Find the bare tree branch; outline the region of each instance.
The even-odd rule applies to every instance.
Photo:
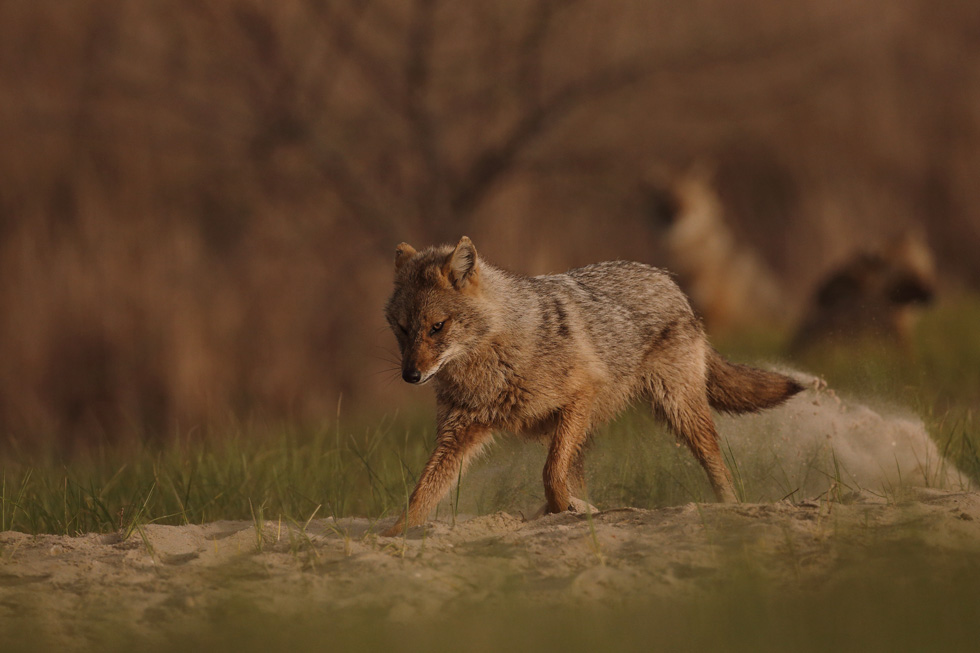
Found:
[[[540,0],[529,9],[528,25],[518,48],[520,54],[519,69],[517,75],[517,84],[525,99],[530,103],[537,103],[541,87],[541,66],[543,54],[543,47],[558,15],[576,4],[579,0]]]
[[[412,22],[409,29],[405,73],[405,112],[412,131],[412,137],[421,157],[425,170],[423,186],[418,195],[420,212],[429,220],[440,224],[448,219],[449,206],[447,184],[449,175],[442,152],[439,124],[432,114],[428,101],[431,73],[431,61],[434,38],[434,16],[437,0],[416,0]]]
[[[338,153],[322,151],[317,152],[315,158],[317,166],[330,186],[349,212],[346,218],[352,221],[363,231],[367,233],[377,250],[385,253],[389,252],[398,232],[398,215],[388,207],[382,205],[366,183],[365,185]]]
[[[370,3],[366,2],[354,3],[356,12],[351,15],[338,10],[337,3],[330,0],[321,0],[312,4],[320,15],[327,30],[342,57],[354,64],[362,74],[365,80],[374,87],[376,94],[381,101],[400,113],[402,109],[402,92],[389,64],[369,49],[357,35],[357,27]]]
[[[465,220],[498,180],[514,166],[517,158],[570,113],[592,99],[621,90],[644,79],[649,73],[649,67],[640,61],[621,65],[568,84],[542,103],[531,108],[522,115],[498,144],[484,152],[473,162],[453,196],[451,205],[455,214]]]

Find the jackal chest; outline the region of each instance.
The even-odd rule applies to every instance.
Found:
[[[523,375],[508,367],[488,369],[484,367],[472,370],[470,374],[463,378],[455,377],[440,382],[438,396],[440,401],[455,412],[464,413],[476,422],[498,429],[519,430],[531,422],[537,421],[545,408],[541,393],[536,391]]]

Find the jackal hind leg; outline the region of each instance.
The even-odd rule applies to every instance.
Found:
[[[570,491],[573,497],[584,497],[586,494],[585,469],[585,455],[587,447],[587,443],[582,445],[572,459],[569,470],[568,485]]]
[[[592,507],[580,500],[572,497],[572,485],[577,493],[584,489],[584,449],[587,442],[591,407],[591,400],[584,399],[567,406],[560,413],[556,430],[551,442],[543,474],[544,487],[547,503],[546,512],[562,512],[569,509],[580,510]]]
[[[659,393],[654,399],[654,411],[665,420],[678,438],[684,441],[706,472],[715,495],[719,502],[732,503],[737,501],[732,478],[721,453],[719,439],[706,397],[687,392],[679,391]]]
[[[436,505],[459,478],[472,458],[489,439],[491,434],[490,428],[480,425],[471,424],[461,427],[448,426],[441,428],[436,447],[430,457],[409,500],[407,511],[399,519],[396,524],[384,532],[382,536],[393,536],[398,535],[408,528],[422,524]]]

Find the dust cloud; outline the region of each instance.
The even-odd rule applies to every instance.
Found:
[[[888,495],[908,487],[925,487],[949,490],[973,489],[970,479],[944,458],[920,418],[903,408],[884,404],[874,406],[839,396],[821,380],[793,370],[785,371],[807,385],[808,389],[781,407],[758,414],[718,418],[718,426],[745,486],[748,501],[778,500],[792,494],[795,499],[816,497],[829,491],[864,492]]]

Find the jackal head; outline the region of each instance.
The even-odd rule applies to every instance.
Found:
[[[419,252],[405,242],[396,246],[394,290],[386,305],[386,317],[397,339],[402,359],[402,378],[409,383],[424,383],[434,376],[447,362],[465,353],[489,332],[489,321],[482,310],[481,269],[476,250],[470,239],[464,236],[455,247],[447,246],[429,248]]]

